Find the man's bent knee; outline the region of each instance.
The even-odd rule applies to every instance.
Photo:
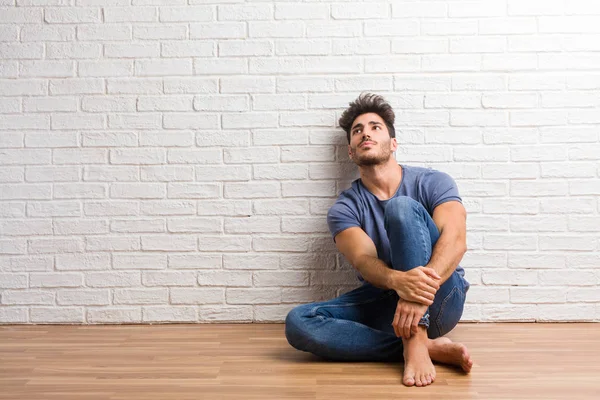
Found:
[[[407,196],[400,196],[389,200],[385,207],[384,218],[386,225],[391,221],[400,222],[415,217],[414,209],[422,206],[420,203]]]
[[[304,306],[297,306],[288,313],[285,320],[285,334],[289,344],[293,347],[299,350],[303,350],[306,348],[306,344],[309,339],[307,335],[307,332],[304,326],[305,324],[303,316]]]

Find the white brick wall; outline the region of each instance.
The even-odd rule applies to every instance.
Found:
[[[0,323],[112,323],[281,321],[293,306],[336,296],[357,286],[352,269],[337,252],[326,227],[325,214],[339,192],[356,177],[356,167],[347,161],[345,134],[336,125],[342,109],[364,89],[381,93],[389,99],[397,113],[398,161],[443,170],[455,177],[468,212],[468,251],[462,262],[471,285],[464,321],[599,321],[600,311],[600,6],[588,0],[378,1],[298,1],[294,2],[123,0],[106,2],[93,0],[35,1],[5,0],[0,7]]]

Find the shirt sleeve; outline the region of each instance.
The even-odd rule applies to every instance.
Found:
[[[434,170],[425,176],[422,182],[422,187],[425,204],[431,215],[436,207],[445,202],[454,200],[462,203],[462,199],[459,194],[458,188],[453,178],[448,174],[442,171]]]
[[[342,231],[351,227],[361,227],[361,225],[357,212],[349,203],[346,199],[338,199],[329,210],[327,216],[327,221],[329,229],[335,243],[335,236]]]

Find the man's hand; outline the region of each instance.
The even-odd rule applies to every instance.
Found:
[[[436,293],[440,286],[441,278],[433,268],[419,266],[405,272],[397,271],[401,274],[398,279],[395,289],[400,298],[411,302],[418,303],[428,306],[432,304]]]
[[[392,324],[397,337],[401,337],[408,340],[412,335],[417,333],[418,325],[419,321],[424,315],[428,307],[425,305],[406,301],[402,299],[399,299]]]

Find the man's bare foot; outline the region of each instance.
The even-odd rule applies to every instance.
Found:
[[[446,337],[441,337],[432,340],[428,339],[427,346],[431,359],[442,363],[455,365],[461,367],[465,372],[469,373],[473,365],[473,362],[466,347],[460,343],[455,343]]]
[[[426,386],[432,383],[435,379],[436,374],[434,366],[429,355],[427,333],[424,327],[419,326],[418,333],[414,335],[409,339],[402,339],[404,347],[404,356],[405,364],[403,382],[406,386]]]

